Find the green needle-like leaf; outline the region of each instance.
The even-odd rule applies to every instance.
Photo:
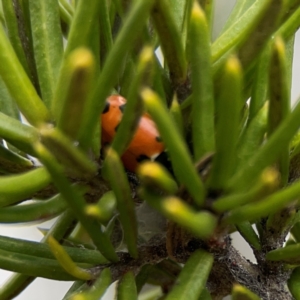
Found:
[[[16,296],[24,290],[35,278],[31,276],[20,274],[13,274],[5,284],[1,287],[0,292],[0,297],[4,299],[11,299]],[[67,236],[74,227],[74,218],[73,213],[69,210],[61,215],[48,232],[58,240],[62,240],[63,238]],[[42,243],[46,242],[47,236],[42,239]]]
[[[164,167],[157,163],[153,162],[143,162],[139,167],[137,171],[138,174],[143,184],[144,185],[148,188],[160,189],[167,193],[172,194],[176,193],[178,189],[177,183],[174,180]]]
[[[212,300],[212,298],[208,290],[206,289],[208,288],[204,288],[202,291],[201,296],[200,294],[199,300]]]
[[[269,76],[269,103],[268,126],[268,136],[271,136],[279,125],[284,121],[290,112],[290,94],[288,88],[289,88],[287,78],[287,65],[286,58],[285,47],[284,43],[280,37],[276,37],[273,45]],[[279,158],[278,163],[278,167],[281,174],[281,181],[283,186],[287,184],[289,173],[289,145],[286,145],[286,148],[282,152]]]
[[[34,128],[27,125],[23,124],[19,121],[12,118],[0,112],[0,137],[4,139],[8,142],[27,153],[35,155],[33,149],[32,144],[39,139],[38,131]]]
[[[112,47],[113,43],[113,41],[111,27],[109,15],[109,4],[110,4],[108,0],[103,0],[105,1],[100,1],[98,5],[100,6],[99,11],[100,12],[99,19],[101,31],[100,29],[100,37],[101,57],[101,63],[102,65],[104,61],[106,56],[110,51]]]
[[[242,87],[242,77],[240,64],[236,57],[230,57],[226,63],[221,80],[220,87],[220,94],[216,104],[217,117],[216,132],[216,152],[213,159],[213,164],[208,185],[213,189],[217,190],[222,189],[225,187],[233,172],[236,158],[236,151],[242,105],[241,95]]]
[[[139,92],[140,92],[141,85],[145,84],[146,79],[144,78],[150,76],[145,72],[148,72],[153,62],[153,49],[150,47],[145,47],[142,51],[140,55],[137,67],[137,71],[132,81],[128,94],[128,101],[125,108],[121,123],[118,127],[118,130],[114,139],[111,146],[118,154],[118,155],[122,155],[127,148],[134,135],[140,119],[143,112],[143,104],[140,98]]]
[[[46,243],[42,243],[24,240],[11,238],[11,237],[0,236],[0,249],[8,251],[12,251],[18,253],[44,258],[53,259],[54,257],[49,247]],[[64,251],[77,263],[84,263],[93,265],[102,264],[109,263],[99,252],[95,250],[83,249],[72,247],[64,247]]]
[[[0,71],[0,75],[5,83],[11,95],[16,102],[19,108],[29,122],[33,125],[39,125],[43,122],[49,121],[50,117],[49,112],[39,97],[36,91],[27,75],[17,57],[12,47],[4,33],[4,29],[0,25],[0,62],[1,66]]]
[[[249,222],[243,222],[236,224],[236,226],[238,230],[243,237],[249,244],[252,247],[257,250],[261,250],[261,246],[259,238],[254,230],[252,226]]]
[[[0,207],[6,206],[16,202],[30,198],[34,193],[47,186],[51,181],[51,177],[45,168],[37,168],[37,169],[29,171],[25,173],[16,175],[12,175],[4,176],[0,177]]]
[[[100,6],[98,1],[94,1],[90,2],[82,0],[77,3],[75,13],[68,36],[68,42],[65,51],[60,74],[59,75],[58,82],[51,107],[52,112],[57,120],[60,114],[61,110],[61,94],[65,95],[64,91],[66,90],[65,81],[64,82],[66,66],[69,62],[67,58],[70,54],[73,51],[77,48],[84,47],[89,48],[91,41],[95,37],[92,37],[93,30],[98,25],[96,25],[98,21],[97,18]],[[87,23],[86,19],[88,15],[89,20]]]
[[[267,253],[266,257],[268,260],[277,261],[282,261],[293,264],[297,263],[297,265],[300,261],[300,244],[298,243],[296,244],[287,246],[283,248],[279,248],[271,251]]]
[[[198,4],[194,2],[191,15],[188,40],[190,44],[188,47],[190,54],[191,75],[193,95],[192,112],[192,127],[193,139],[194,161],[198,161],[204,155],[215,150],[214,121],[214,107],[213,88],[211,64],[210,41],[208,27],[204,13]]]
[[[262,145],[265,135],[267,131],[267,121],[268,105],[265,105],[259,110],[247,125],[247,126],[239,139],[237,147],[237,151],[238,155],[236,158],[236,170],[238,170],[242,167],[246,165],[248,161],[256,152],[258,148]],[[252,101],[251,99],[249,120],[250,120],[251,110]]]
[[[2,4],[0,4],[0,21],[2,26],[5,26],[5,22],[4,15],[3,11]]]
[[[96,167],[79,148],[74,146],[70,140],[56,128],[43,127],[40,131],[42,137],[42,141],[52,152],[65,166],[70,168],[76,175],[81,177],[88,176],[93,176],[96,172]]]
[[[22,44],[28,65],[30,73],[28,76],[31,80],[35,88],[40,96],[40,90],[34,55],[32,35],[32,31],[30,19],[29,6],[29,0],[21,0],[23,1],[12,0],[17,18],[19,36]],[[26,70],[28,69],[24,68],[26,72]]]
[[[158,299],[207,300],[223,298],[228,293],[235,299],[255,300],[259,297],[300,299],[299,270],[294,268],[300,264],[300,197],[300,100],[289,113],[293,50],[295,33],[300,24],[300,0],[235,0],[235,7],[220,35],[214,43],[211,39],[213,5],[230,5],[224,0],[48,0],[0,0],[0,224],[42,222],[62,214],[50,229],[39,229],[43,236],[40,243],[0,236],[0,269],[16,272],[0,289],[0,299],[7,300],[15,298],[37,277],[76,282],[63,299],[68,300],[98,300],[103,297],[112,281],[117,281],[116,299],[151,300]],[[136,145],[145,153],[147,134],[131,142],[137,131],[148,116],[158,130],[163,151],[155,162],[141,162],[133,174],[122,165],[124,153]],[[123,117],[107,147],[101,140],[101,120],[106,112]],[[254,266],[232,247],[229,234],[237,230],[250,246],[259,264]],[[128,103],[118,110],[105,110],[108,96],[115,93],[124,96]],[[55,258],[46,240],[53,235],[52,246],[57,253]],[[151,291],[143,289],[146,284],[157,285]],[[285,235],[290,233],[292,237],[284,244]],[[256,225],[259,235],[255,234],[252,224]]]
[[[181,28],[181,40],[184,45],[185,49],[185,51],[186,53],[188,49],[187,44],[188,46],[187,40],[188,32],[190,24],[190,19],[191,11],[194,1],[192,0],[186,0],[185,2],[184,13],[184,17]],[[204,7],[200,4],[202,8]],[[177,19],[176,20],[177,22]]]
[[[184,136],[184,125],[182,113],[181,108],[179,104],[177,99],[176,94],[175,94],[172,101],[170,109],[170,112],[173,118],[175,123],[176,123],[178,129],[182,136]]]
[[[41,240],[42,243],[46,243],[48,236],[52,235],[55,239],[61,242],[62,240],[68,236],[72,232],[74,228],[77,223],[77,221],[71,209],[67,209],[64,213],[60,215],[60,216],[50,228],[47,233]]]
[[[86,290],[86,282],[83,280],[77,280],[79,281],[74,281],[74,282],[71,286],[68,291],[64,296],[62,300],[70,300],[73,295],[75,294],[75,295]]]
[[[185,143],[182,138],[182,137],[176,129],[174,122],[166,108],[162,103],[158,95],[149,89],[145,89],[142,93],[142,97],[149,112],[157,126],[170,155],[174,172],[179,181],[184,184],[192,196],[194,200],[199,206],[203,205],[204,197],[204,187],[193,165]]]
[[[29,204],[5,207],[0,209],[0,223],[18,223],[31,222],[41,220],[46,220],[54,217],[66,210],[67,206],[65,202],[59,194],[49,199],[42,201],[38,201]]]
[[[137,72],[137,64],[135,64],[133,59],[132,56],[133,55],[128,55],[126,60],[124,64],[124,70],[122,75],[120,79],[119,80],[119,84],[121,88],[119,92],[119,94],[128,99],[128,95],[130,87],[132,90],[132,80],[136,78],[135,77]],[[146,47],[147,48],[150,46]]]
[[[177,28],[179,31],[180,32],[182,31],[184,19],[185,15],[184,16],[185,11],[185,7],[187,0],[167,0],[167,1],[169,4],[169,10],[171,11],[173,19],[177,26]]]
[[[59,2],[72,17],[74,13],[74,8],[71,3],[67,0],[59,0]]]
[[[55,257],[63,268],[71,275],[81,280],[91,280],[93,277],[91,273],[87,270],[78,267],[63,248],[52,236],[49,236],[47,240],[48,245],[49,245],[51,250]]]
[[[89,216],[96,218],[100,222],[105,225],[107,225],[114,215],[117,204],[116,201],[116,197],[113,191],[108,191],[110,192],[105,193],[101,198],[96,204],[91,204],[86,206],[86,214]]]
[[[60,191],[65,200],[73,211],[76,216],[87,231],[98,249],[105,257],[112,261],[117,261],[118,258],[114,251],[113,247],[108,237],[102,230],[96,220],[89,218],[84,214],[86,205],[83,197],[72,187],[67,179],[63,173],[61,167],[51,154],[44,146],[40,144],[36,144],[35,148],[41,160],[48,170],[52,177],[54,183]]]
[[[29,68],[20,37],[19,29],[18,26],[18,22],[14,5],[12,0],[2,0],[2,4],[5,20],[8,36],[15,52],[17,56],[28,76],[30,76]]]
[[[249,186],[260,172],[265,168],[276,161],[282,152],[287,146],[298,129],[300,125],[300,104],[297,105],[290,115],[288,115],[284,121],[283,121],[265,144],[251,157],[246,165],[233,175],[228,185],[229,189],[242,190]]]
[[[63,299],[61,300],[70,300],[70,297],[74,294],[78,293],[84,290],[85,288],[86,282],[81,280],[78,280],[73,283],[66,294],[65,294]]]
[[[118,286],[117,295],[117,300],[136,300],[138,299],[137,294],[137,288],[135,282],[135,278],[132,272],[127,272],[122,278],[119,282]]]
[[[81,132],[79,138],[84,148],[86,147],[91,143],[91,139],[98,123],[99,117],[105,105],[105,101],[117,79],[120,72],[120,67],[124,61],[127,53],[132,49],[135,40],[139,35],[147,19],[154,0],[142,1],[144,0],[138,0],[133,2],[133,6],[128,14],[111,50],[107,57],[101,73],[99,77],[94,91],[90,98],[91,102],[87,105],[87,109],[85,112],[84,122],[81,127]]]
[[[179,29],[174,19],[174,16],[169,8],[169,4],[167,0],[156,0],[154,7],[152,11],[152,17],[157,31],[160,38],[160,44],[162,48],[167,64],[169,68],[171,80],[175,86],[183,83],[186,79],[187,69],[187,65],[184,53],[184,49],[183,45],[181,41]]]
[[[209,24],[210,32],[213,25],[214,20],[214,16],[215,0],[200,0],[199,3],[205,13],[207,21],[208,26]]]
[[[139,295],[143,287],[147,281],[152,270],[153,270],[154,266],[149,264],[145,264],[147,265],[144,265],[136,276],[135,280],[137,289],[137,293],[138,291]]]
[[[57,280],[74,280],[75,278],[64,271],[62,267],[53,259],[38,258],[38,257],[26,255],[27,254],[13,253],[9,251],[0,250],[0,265],[1,269],[7,270],[15,272],[19,272],[25,275],[35,276],[36,277],[40,277]]]
[[[193,101],[193,98],[191,94],[190,96],[189,96],[180,104],[181,110],[185,110],[187,108],[191,105],[192,105]]]
[[[257,56],[263,48],[263,46],[267,44],[268,38],[270,38],[278,25],[279,25],[279,21],[284,11],[286,0],[270,0],[268,4],[262,15],[259,15],[260,19],[256,25],[252,27],[252,31],[250,35],[241,46],[239,50],[238,55],[242,65],[245,69],[252,64]]]
[[[92,54],[87,48],[78,48],[69,55],[62,71],[61,79],[65,84],[61,87],[65,90],[58,90],[55,92],[60,93],[55,95],[54,103],[59,101],[60,105],[56,108],[61,110],[54,113],[57,117],[57,126],[67,135],[74,140],[77,140],[79,129],[81,125],[84,107],[86,103],[90,90],[91,90],[94,77],[95,62]]]
[[[54,95],[54,92],[60,68],[63,52],[63,43],[60,25],[58,0],[29,0],[29,9],[32,32],[34,54],[40,89],[41,89],[42,98],[47,107],[49,108]]]
[[[271,47],[268,45],[261,54],[259,59],[255,68],[255,73],[253,81],[253,85],[251,94],[251,98],[249,112],[249,116],[247,124],[249,125],[262,108],[267,100],[268,94],[268,79],[269,81],[268,71],[270,66],[271,52]]]
[[[276,15],[271,15],[269,10],[271,5],[282,1],[272,0],[263,0],[257,1],[247,10],[247,13],[245,13],[235,22],[214,42],[212,46],[212,61],[215,62],[223,56],[227,52],[232,48],[241,46],[249,37],[254,32],[261,31],[256,30],[258,25],[267,15],[271,18],[276,18]]]
[[[286,21],[279,29],[277,33],[278,35],[282,36],[285,41],[289,40],[294,34],[297,29],[299,28],[300,22],[300,6],[299,8],[295,10],[295,11]]]
[[[173,96],[174,97],[175,96],[172,89],[170,80],[167,74],[167,72],[161,65],[159,61],[157,56],[155,54],[154,58],[154,62],[153,89],[157,91],[157,92],[160,96],[166,103],[170,103]]]
[[[32,168],[33,167],[33,163],[31,161],[16,153],[11,151],[0,144],[0,168],[1,168],[9,173],[21,173],[19,172],[25,171]]]
[[[299,0],[289,0],[288,2],[287,0],[286,7],[286,11],[285,11],[283,16],[282,19],[285,20],[290,17],[293,12],[298,8],[300,3]]]
[[[187,299],[192,300],[198,300],[201,293],[205,287],[206,281],[210,272],[213,263],[213,259],[212,255],[206,252],[197,250],[198,251],[194,252],[188,260],[183,269],[178,277],[177,282],[169,294],[167,295],[166,300],[183,300]]]
[[[60,0],[59,5],[59,13],[61,20],[61,22],[62,32],[64,36],[67,36],[70,27],[72,22],[73,15],[74,13],[71,15],[65,7]]]
[[[216,218],[211,214],[205,211],[199,212],[196,211],[190,206],[180,199],[174,196],[164,197],[154,194],[145,189],[140,191],[140,195],[153,207],[168,218],[173,221],[179,224],[191,232],[195,235],[203,239],[207,239],[213,232],[215,228],[216,224]]]
[[[111,274],[110,270],[106,267],[101,273],[98,279],[94,282],[92,287],[84,286],[83,285],[83,289],[80,289],[80,291],[69,298],[71,300],[97,300],[101,299],[101,298],[111,283]]]
[[[237,1],[231,13],[224,26],[222,30],[222,33],[232,26],[231,25],[235,23],[244,13],[248,13],[248,9],[257,1],[255,0],[241,0]]]
[[[4,299],[12,299],[17,296],[29,285],[30,285],[35,278],[30,276],[21,274],[19,273],[14,273],[9,279],[1,288],[0,291],[0,296]]]
[[[236,209],[231,212],[228,216],[228,220],[235,222],[241,222],[247,220],[251,221],[252,220],[256,220],[261,217],[270,215],[278,211],[299,198],[300,188],[300,181],[290,186],[275,193],[256,203],[246,205]]]
[[[100,7],[99,2],[95,1],[87,2],[89,1],[81,0],[76,3],[76,7],[69,34],[68,35],[68,41],[67,46],[65,52],[65,59],[74,49],[81,47],[85,47],[89,45],[93,26],[95,26],[99,11]],[[86,20],[87,16],[89,17],[89,21]]]
[[[292,78],[293,72],[292,74],[293,66],[294,53],[295,41],[295,35],[292,35],[288,40],[284,40],[285,46],[285,52],[286,54],[284,59],[284,63],[286,67],[287,79],[286,77],[287,90],[288,95],[289,93],[289,98],[291,98],[291,94]]]
[[[19,120],[20,118],[20,114],[17,106],[12,97],[7,89],[7,88],[1,77],[0,78],[0,111],[8,116]]]
[[[218,198],[212,205],[213,208],[219,212],[224,212],[228,210],[240,207],[240,206],[251,202],[255,202],[260,200],[272,193],[279,187],[280,183],[280,175],[276,169],[272,168],[267,168],[261,175],[257,182],[248,190],[243,193],[239,193],[225,196]]]
[[[115,194],[117,202],[117,207],[120,214],[119,218],[121,222],[124,232],[124,236],[129,252],[131,256],[136,258],[138,256],[137,249],[137,224],[134,207],[134,203],[132,198],[128,181],[121,161],[117,154],[114,150],[110,148],[107,152],[106,157],[106,173],[111,186]]]
[[[288,281],[288,286],[291,293],[295,299],[300,299],[300,269],[299,267],[294,269]]]

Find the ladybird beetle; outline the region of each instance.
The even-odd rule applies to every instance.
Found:
[[[129,171],[134,172],[141,161],[146,160],[158,161],[164,164],[168,159],[166,154],[164,145],[161,140],[159,133],[154,122],[148,114],[144,113],[140,119],[134,136],[125,152],[123,154],[121,158],[125,168]],[[104,145],[112,142],[121,120],[126,103],[126,99],[119,95],[113,95],[107,98],[105,107],[102,113],[102,144]]]

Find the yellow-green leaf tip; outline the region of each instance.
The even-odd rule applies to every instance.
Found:
[[[198,3],[197,1],[194,1],[191,13],[191,20],[192,22],[198,19],[199,20],[206,20],[206,17],[204,12],[201,7]]]
[[[177,190],[177,185],[176,183],[171,176],[164,167],[154,162],[146,162],[142,164],[138,168],[137,172],[140,177],[142,181],[145,185],[156,186],[172,194],[176,192]]]
[[[235,56],[231,56],[227,61],[225,67],[226,72],[228,72],[228,73],[236,76],[240,74],[241,72],[241,65],[239,59]]]
[[[94,58],[90,50],[82,47],[75,50],[71,53],[69,59],[70,61],[74,66],[75,67],[79,69],[84,69],[94,65]]]

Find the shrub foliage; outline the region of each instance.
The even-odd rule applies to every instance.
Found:
[[[0,299],[11,299],[20,293],[37,277],[75,282],[63,299],[100,299],[112,282],[118,280],[116,299],[220,299],[230,293],[234,299],[300,299],[299,279],[300,216],[298,209],[300,190],[299,176],[300,154],[300,103],[291,109],[290,98],[294,35],[300,24],[300,0],[238,0],[220,35],[211,41],[214,0],[104,0],[100,1],[74,0],[1,0],[0,8],[0,223],[40,222],[58,217],[39,243],[0,236],[0,268],[16,272],[0,289]],[[135,174],[125,170],[121,158],[133,136],[140,117],[146,111],[154,120],[166,149],[168,165],[150,161],[141,163]],[[124,116],[110,147],[101,146],[101,115],[108,96],[118,93],[127,99]],[[244,258],[231,244],[230,234],[238,231],[252,248],[257,261],[253,263]],[[163,52],[163,64],[156,55],[158,47]],[[143,289],[146,284],[151,284],[151,288]]]

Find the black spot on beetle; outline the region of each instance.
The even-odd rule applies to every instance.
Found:
[[[146,160],[150,160],[150,158],[146,155],[143,154],[141,155],[140,156],[136,158],[137,162],[141,162]]]
[[[106,102],[105,105],[104,109],[102,113],[103,114],[107,113],[109,111],[110,107],[110,103],[108,102]]]
[[[168,157],[165,151],[161,152],[154,160],[156,162],[158,162],[164,165],[165,165],[167,161],[169,161]]]
[[[160,136],[156,136],[155,138],[157,142],[162,142],[162,140]]]
[[[166,152],[164,151],[160,153],[154,160],[154,161],[159,163],[163,165],[170,173],[173,173],[172,169],[172,165]]]
[[[120,111],[123,113],[124,113],[124,111],[126,104],[123,104],[119,106]]]

